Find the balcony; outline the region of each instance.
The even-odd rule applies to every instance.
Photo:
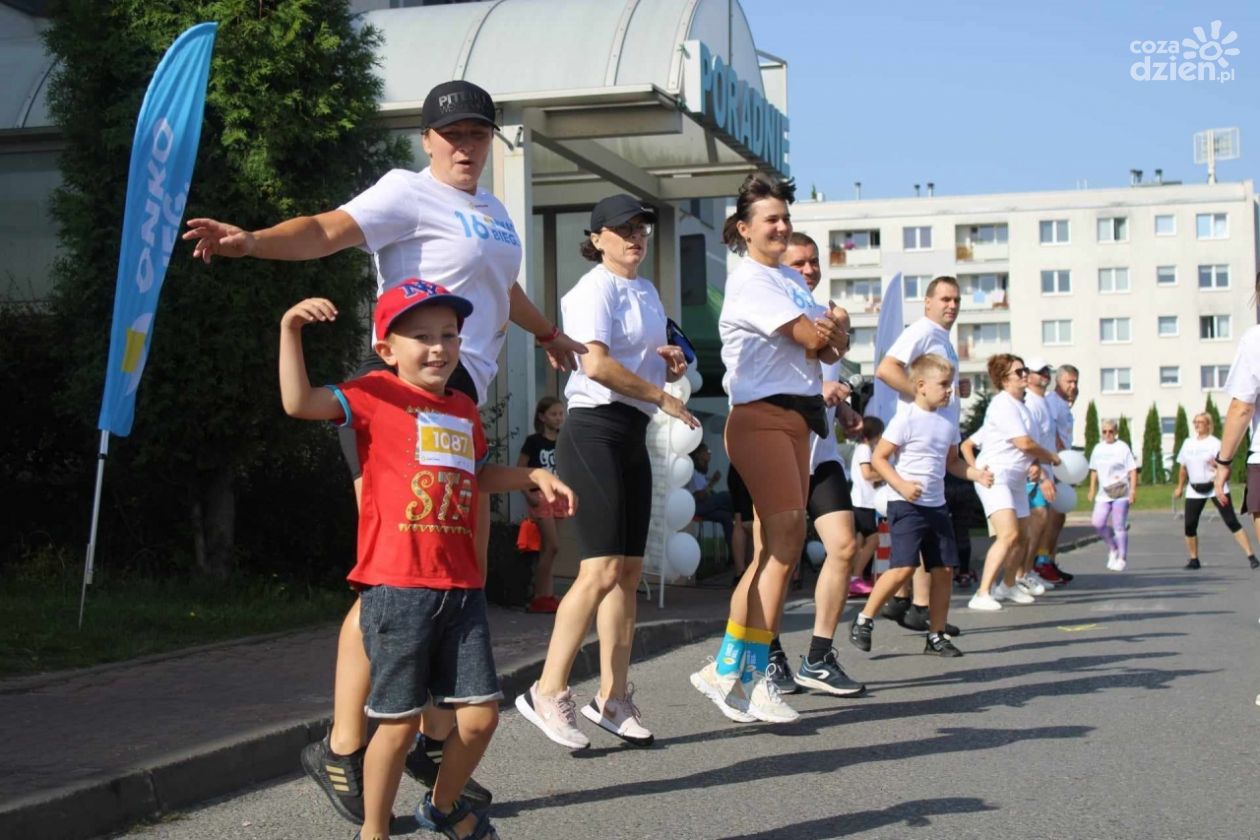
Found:
[[[984,262],[1005,260],[1009,258],[1009,247],[1006,242],[1000,243],[956,243],[955,262]]]
[[[839,248],[831,248],[830,253],[829,265],[834,268],[839,267],[857,267],[878,266],[881,261],[881,253],[879,248],[855,248],[851,249]]]

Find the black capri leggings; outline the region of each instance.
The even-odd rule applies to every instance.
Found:
[[[641,411],[624,403],[616,402],[592,408],[571,408],[560,433],[556,448],[556,465],[558,477],[573,490],[579,500],[578,513],[570,520],[560,520],[561,531],[575,539],[579,560],[610,556],[643,557],[645,549],[651,514],[652,472],[645,439],[648,416]]]
[[[352,480],[357,480],[361,477],[362,469],[358,454],[356,433],[353,428],[346,426],[338,429],[339,443],[345,460],[350,471]],[[461,361],[457,365],[447,383],[447,388],[467,394],[476,404],[478,400],[475,384]],[[379,355],[373,352],[362,360],[351,378],[357,378],[377,370],[391,371],[396,373],[396,369],[388,366]]]
[[[1186,498],[1185,503],[1185,523],[1184,532],[1186,537],[1196,537],[1201,514],[1208,500],[1207,498]],[[1231,498],[1227,495],[1227,502],[1223,506],[1213,495],[1211,499],[1219,513],[1223,522],[1231,533],[1235,533],[1242,529],[1234,510]]]

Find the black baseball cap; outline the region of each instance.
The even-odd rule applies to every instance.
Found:
[[[616,194],[600,200],[592,210],[588,235],[605,227],[614,227],[624,223],[637,216],[643,216],[649,223],[655,223],[657,218],[654,210],[628,194]]]
[[[492,98],[484,89],[470,82],[455,80],[436,85],[426,96],[422,109],[423,128],[439,128],[463,120],[475,120],[495,126],[496,108]]]

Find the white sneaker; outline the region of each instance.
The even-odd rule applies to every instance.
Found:
[[[969,600],[968,607],[973,610],[984,611],[998,611],[1002,609],[1002,605],[993,597],[989,593],[978,592]]]
[[[701,670],[692,674],[690,680],[693,686],[711,700],[727,718],[733,721],[745,723],[757,721],[756,717],[749,713],[749,703],[738,678],[740,674],[720,675],[716,674],[716,663],[711,659]]]
[[[799,713],[784,702],[777,686],[762,672],[756,672],[748,701],[748,712],[761,721],[775,723],[789,723],[799,719]]]
[[[1016,580],[1016,587],[1028,594],[1034,596],[1043,595],[1046,590],[1044,585],[1039,583],[1034,577],[1032,573]]]
[[[992,596],[999,601],[1006,600],[1025,605],[1035,603],[1035,598],[1016,585],[1008,587],[1003,583],[997,583],[992,590]]]
[[[575,702],[572,693],[568,688],[553,697],[546,697],[537,693],[538,685],[536,681],[527,691],[516,698],[515,705],[524,717],[536,726],[552,741],[570,749],[583,749],[590,746],[590,741],[576,726]]]
[[[632,744],[639,746],[650,746],[654,740],[653,734],[642,725],[641,713],[633,701],[634,686],[630,683],[624,698],[609,698],[603,701],[597,696],[581,708],[582,715],[598,726]]]
[[[1117,557],[1114,564],[1111,568],[1115,571],[1124,571],[1127,565],[1125,558],[1118,556]]]
[[[1106,566],[1109,570],[1114,570],[1116,561],[1118,558],[1118,553],[1114,550],[1109,550]]]
[[[1042,587],[1044,593],[1033,593],[1036,594],[1042,594],[1055,588],[1055,584],[1044,579],[1037,571],[1033,570],[1024,577],[1032,580]]]

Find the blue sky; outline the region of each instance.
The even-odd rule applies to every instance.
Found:
[[[791,168],[805,195],[812,184],[832,199],[852,199],[854,180],[863,182],[863,198],[910,196],[915,183],[936,182],[937,195],[1073,189],[1082,181],[1092,188],[1126,185],[1132,168],[1143,169],[1147,180],[1161,167],[1166,180],[1203,182],[1207,168],[1193,164],[1192,135],[1202,129],[1238,126],[1241,132],[1242,159],[1218,164],[1218,181],[1260,178],[1260,3],[1017,2],[888,2],[861,4],[844,0],[741,0],[758,47],[788,60]],[[1129,67],[1144,56],[1130,53],[1132,40],[1179,41],[1221,19],[1221,39],[1234,30],[1239,54],[1228,59],[1237,76],[1231,81],[1134,81]],[[1184,55],[1151,55],[1153,61],[1184,61]]]

